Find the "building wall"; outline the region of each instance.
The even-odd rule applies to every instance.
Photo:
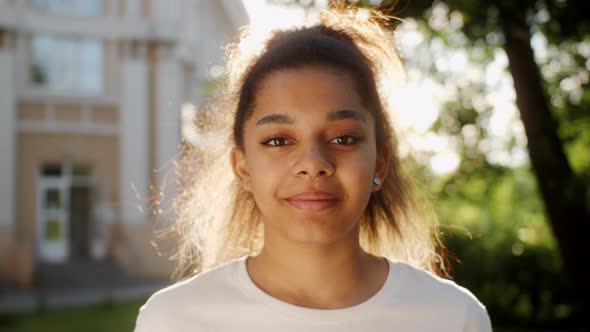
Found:
[[[0,276],[10,274],[11,279],[16,279],[16,267],[11,259],[14,241],[15,228],[18,222],[15,211],[15,203],[14,192],[16,184],[15,177],[15,172],[18,167],[16,160],[16,89],[14,81],[15,76],[14,65],[14,36],[9,34],[4,31],[0,31],[2,42],[0,46],[0,156],[0,209],[1,213],[0,218]]]
[[[34,266],[33,251],[33,244],[29,241],[22,241],[18,239],[14,230],[6,227],[0,227],[0,276],[1,280],[7,281],[22,287],[31,287],[33,283],[33,270]]]
[[[34,274],[37,221],[36,183],[39,168],[44,162],[75,163],[80,162],[92,165],[95,182],[111,194],[109,199],[116,208],[116,222],[110,226],[111,240],[109,245],[111,257],[134,276],[167,278],[172,270],[172,263],[164,257],[158,256],[151,242],[156,221],[128,190],[131,183],[124,182],[139,174],[142,179],[141,197],[150,196],[149,186],[159,188],[166,176],[153,170],[173,165],[180,137],[180,107],[183,102],[199,103],[186,85],[209,81],[209,66],[222,63],[222,48],[248,19],[240,1],[195,1],[171,0],[165,4],[155,0],[103,0],[103,15],[99,17],[71,17],[28,9],[31,0],[0,0],[0,52],[4,49],[14,60],[14,66],[0,66],[0,74],[14,92],[11,123],[15,171],[0,173],[0,179],[15,179],[12,200],[14,219],[9,227],[0,223],[0,280],[12,280],[24,286],[31,286]],[[31,38],[37,33],[103,40],[103,91],[98,95],[84,95],[76,91],[51,91],[31,85]],[[148,134],[146,139],[134,141],[134,118],[147,121],[140,129]],[[130,74],[135,68],[147,82],[140,82]],[[9,12],[18,8],[19,21]],[[174,10],[161,11],[168,4],[176,6]],[[138,93],[136,83],[145,84]],[[137,205],[145,210],[137,214]],[[168,183],[174,183],[174,178],[167,178]]]
[[[141,224],[129,224],[121,223],[112,226],[112,235],[114,239],[111,244],[111,256],[131,277],[146,278],[169,279],[174,268],[174,263],[166,257],[172,249],[168,243],[157,238],[154,232],[158,227],[155,223],[148,222]]]
[[[34,238],[36,227],[36,181],[38,177],[39,168],[44,162],[73,163],[86,163],[92,165],[92,176],[96,183],[111,193],[110,201],[114,203],[119,201],[117,189],[119,184],[118,159],[118,138],[113,136],[83,135],[70,134],[18,133],[18,139],[17,160],[19,167],[17,171],[17,214],[19,222],[19,230],[28,237]]]

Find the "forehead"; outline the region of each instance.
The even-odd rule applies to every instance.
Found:
[[[306,116],[321,116],[325,113],[340,109],[348,109],[367,113],[358,92],[354,79],[348,71],[342,69],[324,66],[306,66],[301,68],[283,69],[271,73],[261,81],[257,90],[254,106],[253,118],[255,119],[270,113],[295,113]]]

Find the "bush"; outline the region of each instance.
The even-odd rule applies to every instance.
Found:
[[[575,324],[571,293],[562,270],[561,261],[557,251],[546,246],[526,244],[517,238],[504,237],[503,241],[494,243],[493,247],[487,246],[485,238],[473,238],[463,233],[446,231],[444,235],[446,245],[450,253],[454,279],[459,284],[471,290],[486,306],[495,325],[503,325],[535,327],[566,327]]]

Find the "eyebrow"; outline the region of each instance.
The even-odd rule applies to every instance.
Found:
[[[293,125],[295,122],[293,118],[285,114],[272,114],[265,116],[258,120],[256,124],[256,126],[260,126],[266,124],[286,124]]]
[[[347,109],[338,110],[329,112],[327,116],[328,121],[335,121],[347,119],[352,119],[361,122],[366,122],[366,118],[362,113],[355,111]],[[262,125],[269,124],[285,124],[292,125],[296,122],[293,118],[285,114],[271,114],[263,117],[257,121],[256,125],[257,127]]]
[[[365,117],[362,113],[348,109],[344,109],[342,110],[338,110],[329,112],[327,116],[328,120],[330,121],[334,121],[347,119],[351,119],[356,120],[360,122],[366,122],[366,118]]]

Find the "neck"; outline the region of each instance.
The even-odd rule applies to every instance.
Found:
[[[388,266],[385,260],[371,255],[362,250],[358,242],[358,232],[347,239],[328,244],[293,243],[282,239],[278,241],[267,241],[265,231],[265,244],[261,252],[258,256],[250,258],[247,262],[248,271],[253,281],[265,292],[274,297],[289,303],[305,307],[327,309],[331,309],[347,307],[363,302],[376,293],[383,285],[388,273]]]

